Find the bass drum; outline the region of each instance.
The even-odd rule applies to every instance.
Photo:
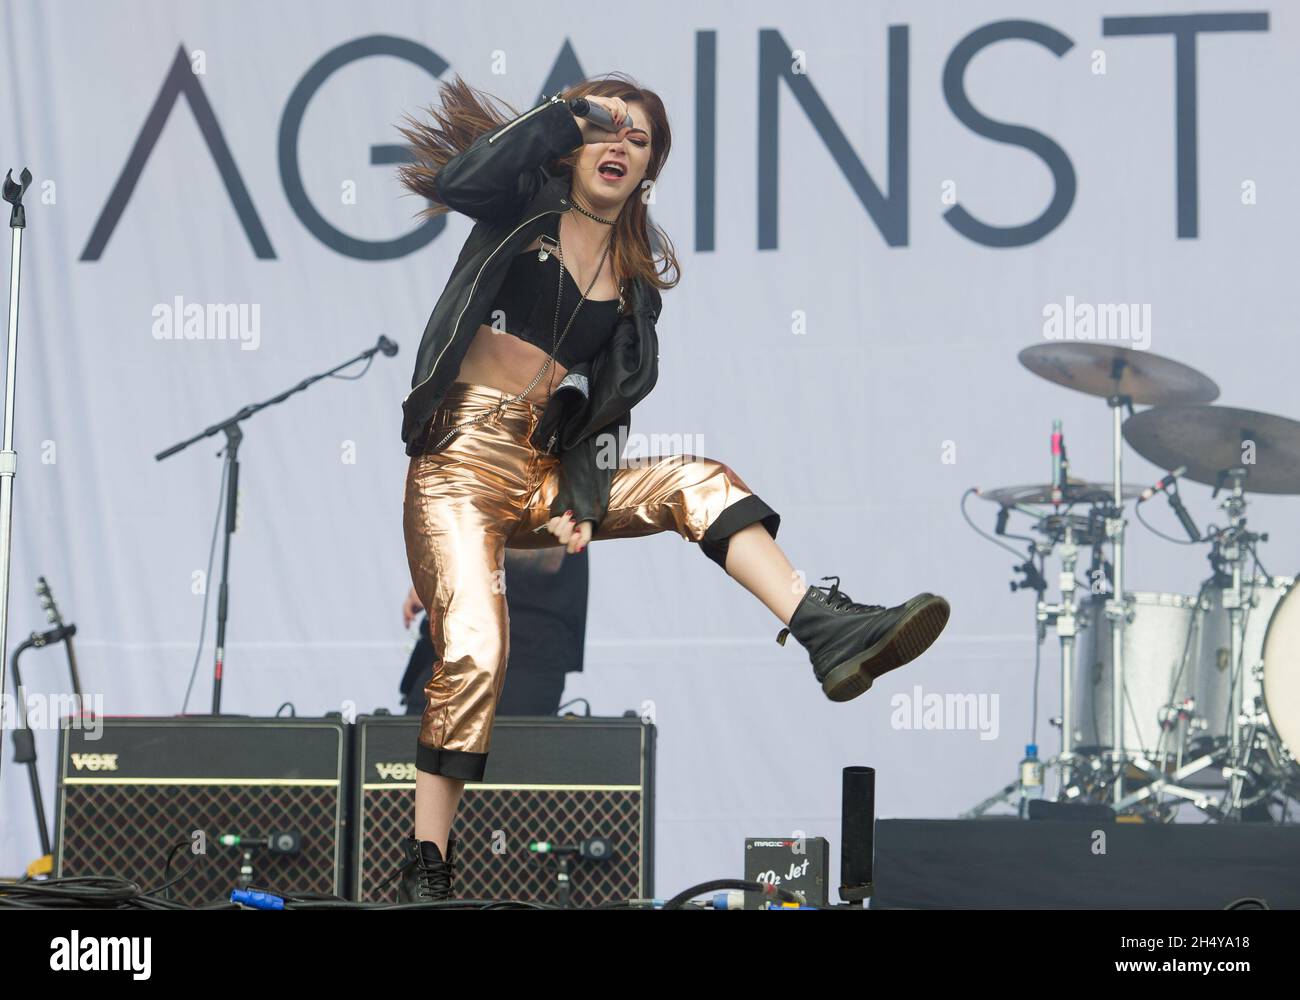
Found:
[[[1200,616],[1197,599],[1188,595],[1154,592],[1129,592],[1129,615],[1123,633],[1125,688],[1125,742],[1130,750],[1141,750],[1151,761],[1171,764],[1180,760],[1182,733],[1177,725],[1171,725],[1171,706],[1181,705],[1191,696],[1199,644]],[[1111,718],[1112,632],[1103,597],[1090,597],[1083,602],[1085,625],[1077,636],[1073,691],[1075,695],[1072,711],[1076,751],[1091,755],[1111,748]]]
[[[1300,751],[1300,588],[1292,586],[1280,601],[1269,623],[1263,651],[1263,683],[1264,705],[1274,737],[1270,742],[1270,756],[1292,790],[1300,789],[1300,766],[1296,756]]]

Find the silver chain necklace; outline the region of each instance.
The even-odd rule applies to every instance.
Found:
[[[598,265],[587,287],[565,326],[563,333],[558,333],[558,322],[563,289],[563,281],[565,270],[562,247],[557,233],[554,249],[559,263],[559,284],[557,289],[556,306],[553,328],[553,347],[546,361],[525,390],[507,399],[501,400],[488,411],[470,420],[452,427],[434,447],[435,451],[440,449],[450,438],[465,428],[476,425],[489,418],[494,418],[508,406],[523,399],[533,390],[554,361],[554,356],[599,276],[609,251],[612,238],[612,232],[605,242]],[[538,252],[538,260],[544,263],[552,251],[546,245],[547,238],[544,234]],[[623,282],[619,281],[619,302],[621,310],[623,300]],[[549,402],[553,384],[553,379],[548,385],[547,402]]]

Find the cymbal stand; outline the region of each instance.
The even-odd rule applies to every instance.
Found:
[[[1246,707],[1244,677],[1246,666],[1244,658],[1243,568],[1253,536],[1246,531],[1244,514],[1246,505],[1243,483],[1247,473],[1246,468],[1234,468],[1221,473],[1221,480],[1231,480],[1231,491],[1220,506],[1227,513],[1229,524],[1227,530],[1220,535],[1222,559],[1231,566],[1231,586],[1223,593],[1223,604],[1229,615],[1230,658],[1232,687],[1229,702],[1232,714],[1229,730],[1228,765],[1224,768],[1229,781],[1227,816],[1239,814],[1247,759],[1255,741],[1254,707]],[[1248,729],[1249,737],[1243,740],[1243,730]]]
[[[1111,763],[1114,770],[1114,781],[1110,790],[1115,805],[1123,798],[1124,777],[1127,755],[1125,746],[1123,700],[1125,680],[1124,661],[1124,633],[1128,610],[1124,578],[1124,508],[1122,469],[1123,438],[1122,429],[1124,408],[1133,413],[1132,401],[1129,396],[1117,394],[1107,397],[1112,413],[1113,435],[1113,474],[1114,478],[1113,511],[1106,517],[1105,530],[1112,543],[1113,589],[1105,605],[1105,615],[1111,623],[1112,654],[1111,689]],[[1118,388],[1126,363],[1116,358],[1112,371],[1112,378]]]

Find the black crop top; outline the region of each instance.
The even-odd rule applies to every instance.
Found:
[[[546,261],[539,261],[539,250],[530,250],[515,255],[500,289],[484,321],[495,329],[515,336],[550,353],[554,337],[564,334],[555,359],[567,369],[594,357],[612,334],[618,318],[618,299],[586,299],[564,335],[565,326],[581,298],[581,290],[568,270],[564,270],[558,327],[556,323],[556,293],[560,278],[560,261],[554,252],[549,253]]]

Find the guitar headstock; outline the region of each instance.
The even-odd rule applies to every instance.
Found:
[[[51,590],[45,578],[41,575],[38,579],[36,592],[46,613],[48,621],[56,627],[60,627],[64,624]]]

